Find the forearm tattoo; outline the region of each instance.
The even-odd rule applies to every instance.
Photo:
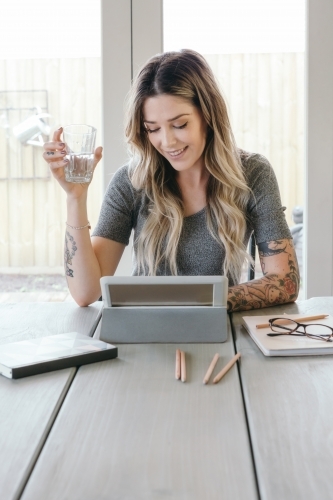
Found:
[[[264,259],[262,258],[272,256],[282,253],[285,253],[287,246],[285,240],[281,241],[282,240],[275,240],[273,241],[261,243],[258,244],[258,248],[259,258],[261,263],[261,267],[264,275],[266,275],[265,268]]]
[[[66,276],[70,277],[74,277],[73,270],[68,266],[72,266],[72,260],[74,256],[77,249],[76,244],[72,235],[67,231],[66,231],[65,235],[65,239],[64,258],[65,272]],[[71,249],[68,248],[71,247]]]
[[[289,244],[284,241],[277,240],[258,245],[258,250],[264,276],[259,279],[235,286],[229,289],[228,302],[228,311],[235,311],[257,309],[293,301],[297,299],[300,281],[297,261],[293,249],[293,241],[289,239]],[[271,273],[265,273],[265,266],[262,258],[273,256],[282,253],[286,253],[288,265],[286,272],[282,275]]]

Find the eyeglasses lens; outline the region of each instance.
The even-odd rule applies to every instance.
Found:
[[[332,330],[328,326],[319,324],[312,324],[306,325],[305,330],[303,326],[299,326],[295,321],[287,319],[281,318],[276,318],[271,324],[271,330],[276,333],[286,334],[296,332],[294,333],[300,335],[305,334],[309,337],[314,339],[323,340],[327,340],[332,341],[333,337]]]
[[[280,318],[274,320],[271,324],[271,328],[273,332],[280,333],[284,333],[286,334],[295,331],[297,328],[297,323],[292,320],[288,320]]]
[[[310,336],[319,337],[317,336],[323,337],[326,339],[330,338],[332,335],[332,330],[328,327],[324,325],[312,324],[314,325],[307,325],[306,328],[306,334]]]

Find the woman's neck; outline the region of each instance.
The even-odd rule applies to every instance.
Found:
[[[176,178],[181,192],[184,208],[184,217],[188,216],[198,212],[204,208],[207,203],[206,194],[207,184],[210,175],[206,168],[195,171],[178,172]]]

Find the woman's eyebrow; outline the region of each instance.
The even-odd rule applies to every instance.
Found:
[[[185,114],[186,113],[178,115],[177,116],[167,120],[169,122],[173,121],[183,116],[189,116],[190,114],[191,113]],[[149,121],[144,119],[144,123],[154,124],[158,123],[154,121]]]

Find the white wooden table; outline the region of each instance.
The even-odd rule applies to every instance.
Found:
[[[11,380],[0,376],[0,498],[6,500],[18,499],[33,468],[76,372],[76,368],[71,368],[16,380]],[[89,335],[93,334],[98,322],[102,303],[97,303],[87,308],[80,308],[73,303],[48,303],[30,303],[0,304],[0,344],[72,331],[76,331]]]
[[[219,351],[221,358],[215,373],[221,369],[235,353],[230,331],[228,341],[222,344],[160,344],[120,345],[118,359],[80,367],[25,489],[22,500],[53,500],[115,499],[130,500],[187,499],[191,500],[222,499],[249,500],[258,498],[237,366],[233,367],[218,385],[203,385],[202,380],[214,353]],[[175,353],[177,346],[185,350],[187,359],[187,383],[175,381]]]
[[[259,311],[233,314],[232,322],[235,330],[237,351],[241,352],[240,371],[244,394],[261,500],[333,500],[332,469],[333,463],[333,355],[320,356],[276,357],[265,357],[257,347],[241,324],[242,315],[272,314],[272,317],[285,313],[298,313],[309,315],[319,313],[333,313],[333,296],[302,301],[296,304],[276,307]]]
[[[234,355],[234,345],[230,335],[225,344],[147,345],[119,345],[119,358],[81,367],[74,378],[74,370],[65,370],[14,381],[0,377],[0,496],[5,499],[42,500],[166,499],[257,499],[256,476],[261,500],[332,500],[331,474],[333,461],[333,356],[286,357],[274,358],[264,356],[241,325],[242,313],[232,315],[237,348],[242,354],[240,365],[241,385],[236,366],[216,385],[203,386],[202,379],[213,354],[219,352],[221,357],[217,371]],[[78,329],[89,334],[94,329],[100,304],[83,310],[70,303],[59,304],[23,304],[0,309],[0,342]],[[244,314],[323,313],[333,313],[333,298],[318,298],[289,305]],[[187,354],[188,381],[184,384],[174,379],[175,347],[183,348]],[[246,417],[242,399],[241,386],[244,394]]]

